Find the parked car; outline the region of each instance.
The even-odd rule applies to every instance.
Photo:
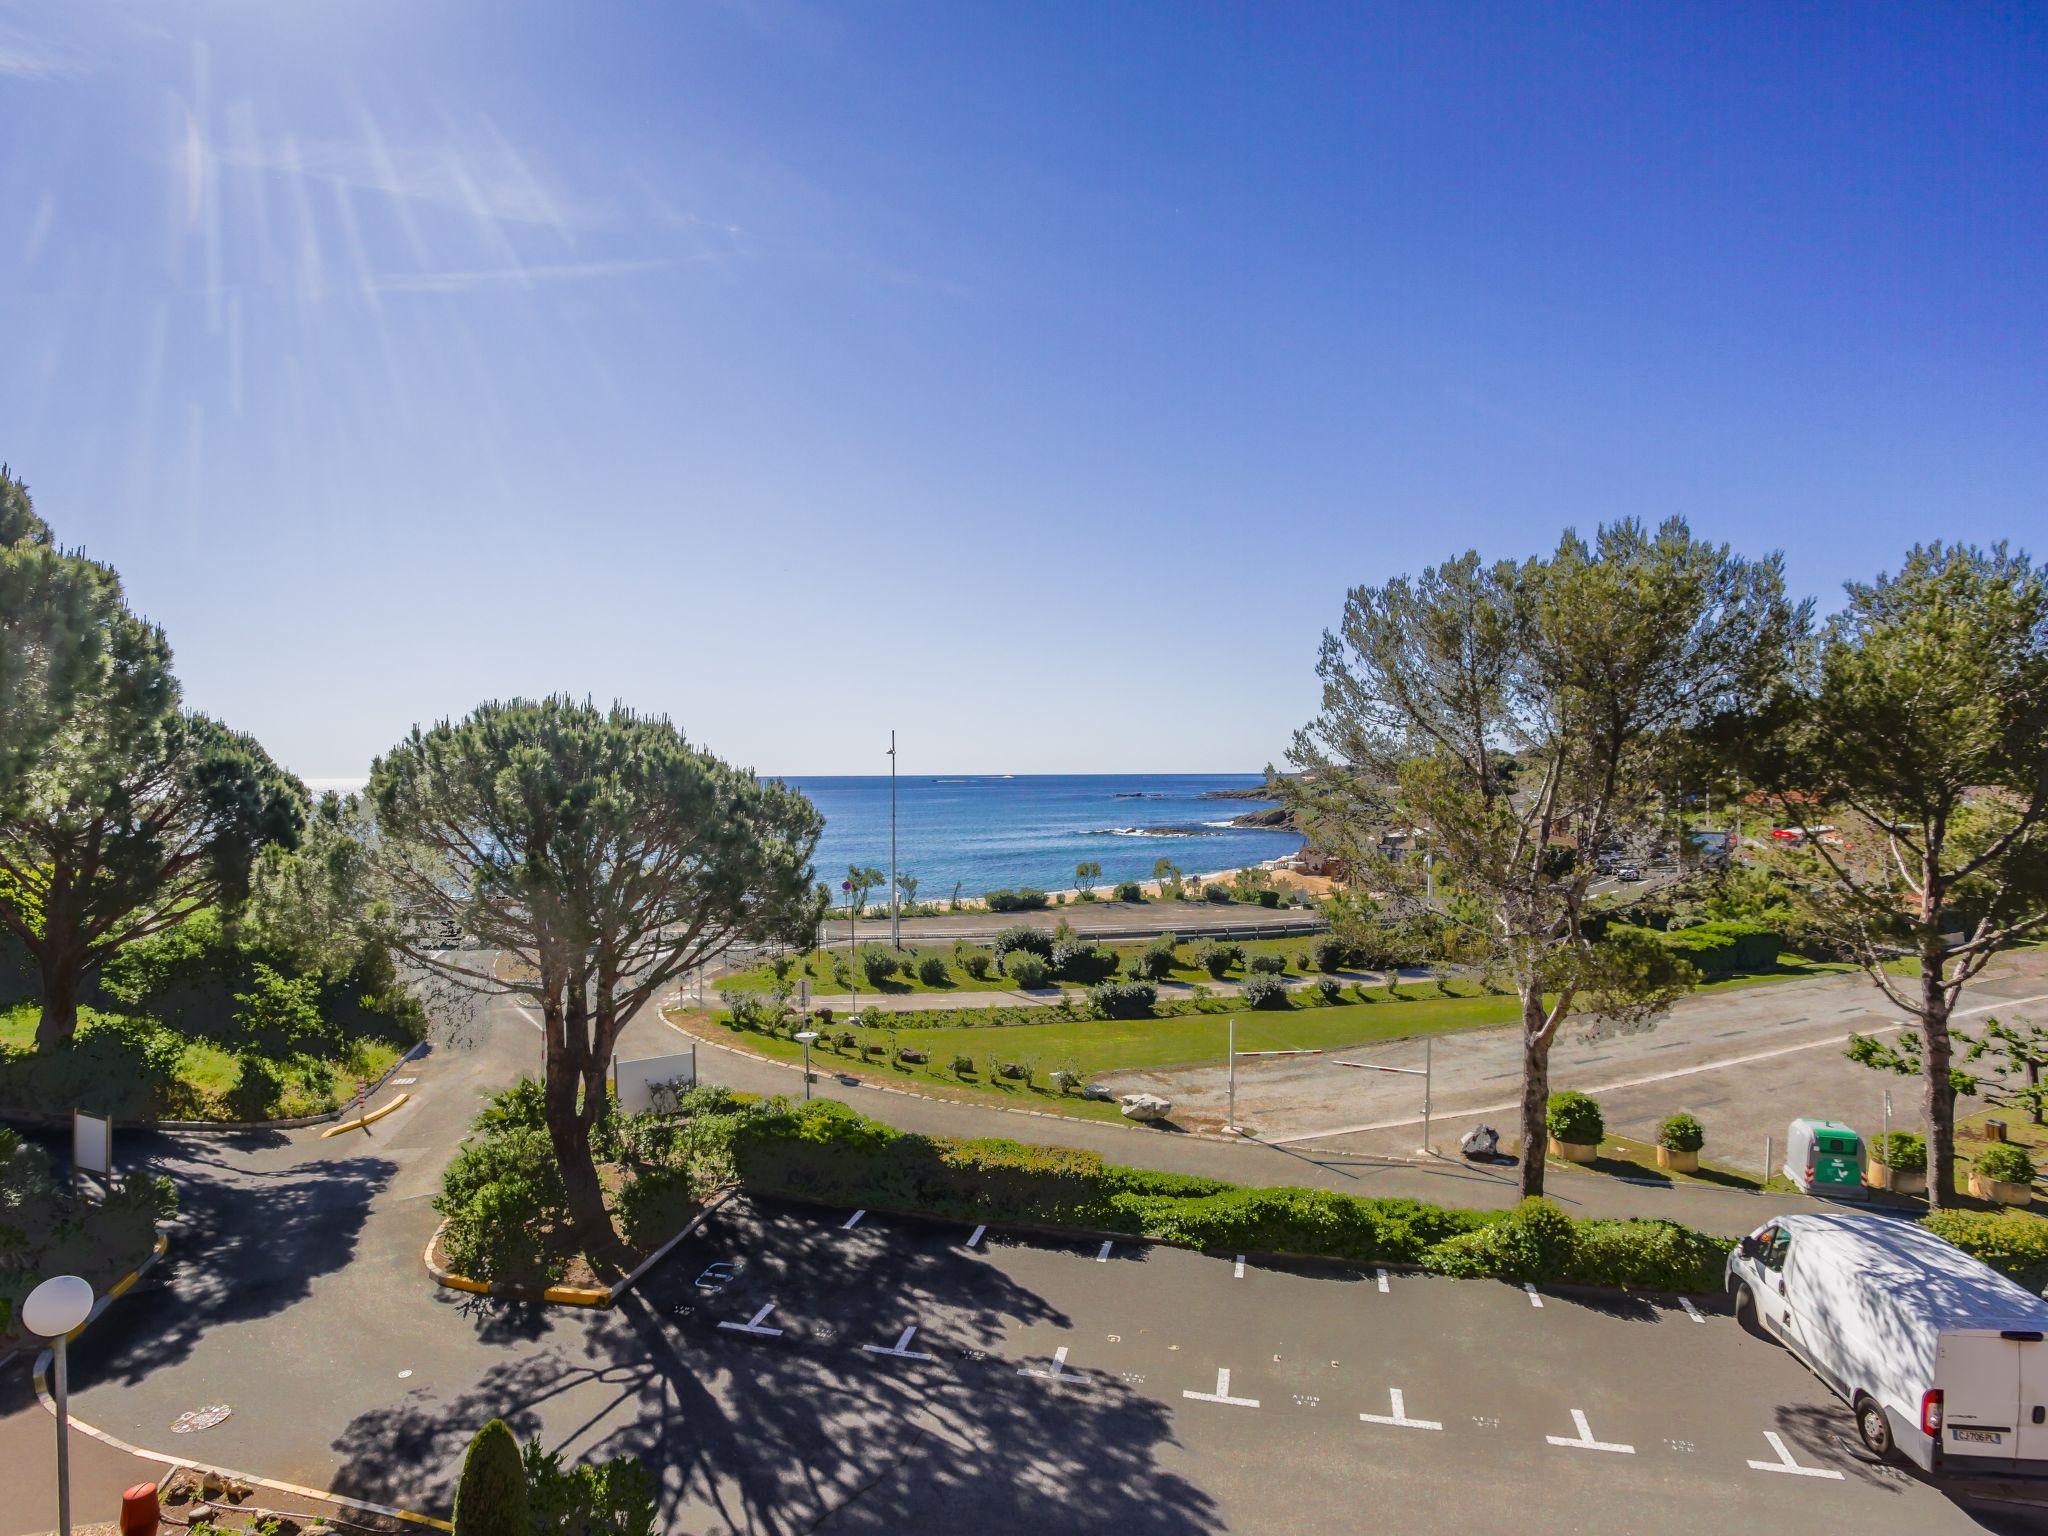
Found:
[[[1725,1279],[1744,1327],[1779,1339],[1852,1408],[1864,1446],[1881,1459],[1900,1454],[1923,1468],[2048,1475],[2048,1303],[1918,1225],[1890,1216],[1828,1213],[1778,1216],[1741,1240],[1727,1263]]]

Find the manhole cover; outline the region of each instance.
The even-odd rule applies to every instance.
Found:
[[[232,1411],[230,1405],[223,1403],[204,1407],[181,1414],[171,1424],[172,1433],[185,1434],[212,1427],[229,1417]]]

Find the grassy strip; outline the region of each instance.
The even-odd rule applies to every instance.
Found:
[[[1546,1201],[1528,1201],[1508,1212],[1457,1210],[1404,1199],[1365,1198],[1324,1190],[1240,1186],[1219,1180],[1119,1166],[1081,1149],[1026,1145],[1008,1139],[927,1137],[875,1122],[832,1100],[799,1105],[774,1104],[735,1115],[730,1152],[743,1185],[762,1193],[854,1206],[874,1206],[952,1219],[1122,1233],[1196,1249],[1408,1264],[1449,1276],[1699,1292],[1718,1290],[1728,1242],[1664,1220],[1574,1220]]]

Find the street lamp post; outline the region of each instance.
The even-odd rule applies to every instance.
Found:
[[[85,1279],[71,1275],[62,1275],[43,1281],[23,1300],[21,1322],[31,1332],[54,1342],[59,1536],[71,1536],[68,1452],[68,1385],[66,1341],[89,1317],[94,1303],[93,1289]]]
[[[809,1101],[811,1097],[811,1049],[814,1042],[820,1038],[820,1032],[813,1030],[802,1030],[793,1037],[804,1045],[804,1074],[805,1100]]]

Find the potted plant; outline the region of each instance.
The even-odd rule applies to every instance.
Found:
[[[1698,1173],[1699,1153],[1704,1141],[1704,1131],[1699,1121],[1691,1113],[1679,1112],[1666,1118],[1658,1129],[1657,1161],[1660,1168],[1681,1173]]]
[[[1586,1094],[1574,1090],[1552,1094],[1548,1102],[1546,1120],[1551,1154],[1575,1163],[1590,1164],[1596,1160],[1599,1144],[1604,1134],[1604,1119],[1597,1103]]]
[[[1970,1176],[1970,1192],[1979,1198],[2010,1206],[2024,1206],[2030,1203],[2035,1170],[2030,1157],[2022,1147],[2008,1143],[1997,1143],[1988,1148],[1977,1160]]]
[[[1922,1136],[1911,1132],[1896,1131],[1874,1138],[1870,1144],[1865,1181],[1868,1186],[1904,1196],[1924,1195],[1926,1188],[1926,1146]]]

